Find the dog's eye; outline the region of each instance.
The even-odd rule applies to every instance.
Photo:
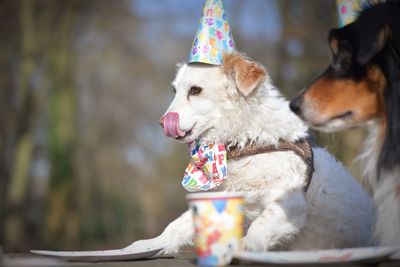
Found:
[[[201,87],[196,86],[192,86],[189,91],[189,95],[195,96],[193,95],[199,95],[201,93],[202,89]]]
[[[176,94],[176,88],[172,86],[171,85],[170,89],[172,92],[172,93]]]

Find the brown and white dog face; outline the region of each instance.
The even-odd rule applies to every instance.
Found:
[[[387,32],[385,28],[367,29],[360,29],[358,24],[353,23],[343,28],[330,30],[329,43],[332,54],[332,61],[329,67],[309,86],[302,91],[291,101],[290,106],[293,111],[312,127],[320,130],[330,132],[359,126],[370,120],[383,117],[383,98],[386,81],[381,68],[374,60],[374,56],[380,52],[386,42]]]
[[[201,63],[183,64],[179,66],[177,73],[172,85],[175,96],[172,102],[160,121],[166,135],[180,141],[187,143],[207,134],[207,131],[218,127],[225,111],[235,105],[238,98],[245,99],[252,97],[252,93],[266,79],[266,71],[261,65],[253,61],[238,53],[234,53],[224,55],[222,66],[215,66]]]

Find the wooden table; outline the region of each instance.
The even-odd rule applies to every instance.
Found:
[[[59,259],[36,256],[29,254],[6,254],[0,262],[0,267],[31,267],[35,266],[42,267],[55,267],[64,266],[79,267],[83,266],[88,267],[159,267],[171,267],[192,266],[196,266],[194,254],[181,254],[171,257],[165,257],[154,259],[145,260],[127,261],[102,262],[94,263],[60,261]],[[400,267],[400,261],[396,261],[384,260],[386,261],[370,264],[341,264],[340,267],[359,267],[366,266],[371,267],[375,266],[380,267]],[[287,267],[294,266],[298,267],[302,265],[282,265],[260,264],[245,262],[235,262],[230,266],[283,266]],[[322,265],[312,265],[313,267],[324,266],[324,267],[331,266],[340,266],[337,264],[326,264]]]

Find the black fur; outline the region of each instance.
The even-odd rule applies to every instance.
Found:
[[[382,56],[380,65],[387,80],[387,86],[384,92],[384,101],[387,124],[384,143],[378,161],[378,178],[383,171],[392,171],[397,165],[400,169],[400,60],[397,56],[400,51],[400,47],[395,48],[393,44],[389,41],[389,45],[382,50]],[[397,55],[393,54],[397,52]]]
[[[364,11],[355,24],[362,33],[358,41],[360,46],[358,55],[357,56],[360,62],[366,64],[373,64],[379,66],[385,76],[387,84],[384,93],[384,110],[387,122],[384,142],[379,156],[377,174],[379,178],[383,172],[389,172],[398,166],[400,168],[400,57],[400,1],[390,1],[385,4],[378,5]],[[379,45],[379,34],[385,35],[384,42]]]

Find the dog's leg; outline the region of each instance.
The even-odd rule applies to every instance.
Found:
[[[300,229],[306,225],[307,215],[307,206],[303,191],[293,191],[285,194],[271,202],[267,203],[266,208],[261,215],[254,220],[250,225],[246,235],[243,239],[243,246],[245,250],[256,251],[266,251],[293,239]]]
[[[124,249],[129,250],[134,250],[137,248],[147,248],[151,249],[162,248],[161,252],[158,254],[166,254],[177,253],[179,249],[184,246],[189,246],[193,245],[193,234],[194,236],[192,217],[192,213],[189,209],[179,217],[170,223],[160,235],[152,239],[142,240],[137,241]]]

